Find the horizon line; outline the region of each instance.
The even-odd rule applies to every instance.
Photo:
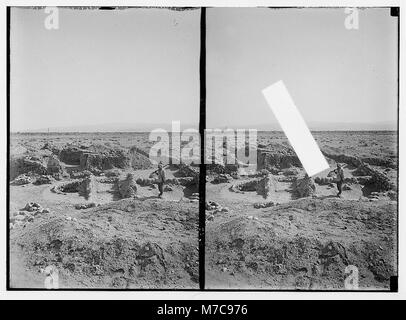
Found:
[[[37,131],[9,131],[10,134],[69,134],[84,133],[88,134],[95,133],[147,133],[151,131],[48,131]],[[399,130],[396,128],[394,129],[330,129],[310,129],[310,131],[315,132],[373,132],[378,132],[383,131],[394,132]],[[257,130],[257,132],[284,132],[283,130],[279,129],[265,130],[261,129],[249,128],[239,128],[245,130]],[[227,129],[213,128],[207,128],[204,130],[209,130],[216,129],[225,130]],[[182,133],[182,131],[177,131],[165,130],[168,132]]]

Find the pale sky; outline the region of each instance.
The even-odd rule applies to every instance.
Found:
[[[116,123],[167,123],[178,119],[183,123],[198,125],[199,119],[200,10],[178,12],[165,9],[132,9],[112,11],[59,9],[59,30],[47,30],[44,25],[46,14],[43,9],[39,10],[11,8],[11,90],[10,119],[12,131],[40,129],[50,127],[92,125]]]
[[[324,9],[286,9],[278,10],[263,8],[209,8],[207,14],[207,127],[229,127],[276,123],[276,120],[262,95],[261,90],[280,80],[284,82],[296,105],[307,123],[349,122],[374,123],[384,121],[396,123],[397,119],[397,18],[391,17],[389,9],[367,9],[359,11],[359,30],[347,30],[344,25],[345,15],[344,8]]]

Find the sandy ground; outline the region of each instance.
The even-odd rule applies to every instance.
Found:
[[[193,199],[192,194],[198,192],[197,185],[167,184],[168,189],[159,199],[156,184],[136,185],[136,194],[124,199],[117,190],[117,180],[121,181],[131,172],[134,176],[134,180],[147,179],[156,166],[135,170],[131,167],[94,171],[90,194],[85,197],[80,192],[56,193],[51,190],[77,180],[71,173],[79,174],[85,171],[80,165],[60,162],[64,172],[63,176],[56,179],[51,178],[51,183],[37,185],[32,182],[21,185],[10,184],[10,286],[14,288],[44,288],[46,279],[51,276],[47,271],[47,266],[58,270],[58,288],[84,288],[149,289],[181,288],[190,289],[199,287],[198,236],[198,197]],[[126,151],[134,145],[143,150],[149,150],[148,134],[90,134],[58,135],[35,134],[31,135],[12,135],[11,157],[33,156],[45,163],[51,152],[43,147],[50,142],[53,148],[63,149],[69,145],[86,147],[99,143],[110,149],[119,148]],[[166,167],[166,177],[173,180],[179,175],[176,167]],[[26,208],[27,203],[40,204],[40,209],[29,212]],[[117,173],[110,181],[106,173],[113,170]],[[25,172],[34,182],[38,173]],[[77,209],[78,204],[85,209]],[[57,157],[59,152],[52,151]]]
[[[229,178],[229,182],[217,184],[210,182],[206,184],[206,200],[214,202],[223,210],[206,210],[206,288],[259,289],[344,290],[348,266],[355,266],[358,270],[358,289],[363,290],[389,289],[390,277],[397,275],[397,200],[384,191],[371,194],[360,182],[346,183],[349,188],[338,198],[336,184],[316,185],[315,192],[311,196],[299,199],[293,195],[292,184],[282,169],[273,169],[274,189],[266,199],[255,191],[239,193],[231,191],[233,185],[257,179],[252,177]],[[397,169],[391,164],[396,163],[396,133],[372,132],[349,133],[345,132],[327,133],[314,133],[323,152],[331,156],[327,158],[332,170],[336,167],[337,157],[343,155],[355,157],[379,164],[369,166],[384,174],[396,187]],[[259,142],[265,150],[282,147],[290,148],[282,133],[262,133],[259,137]],[[356,166],[337,161],[345,165],[344,172],[346,178],[354,178]],[[272,202],[272,207],[255,209],[254,204]],[[293,179],[303,178],[305,172],[299,167]],[[208,173],[208,180],[212,181],[217,174]],[[328,170],[316,176],[327,178]]]
[[[59,288],[199,288],[198,235],[198,191],[193,172],[184,172],[177,166],[166,167],[167,177],[172,181],[161,199],[155,184],[147,181],[151,172],[156,169],[145,157],[151,145],[146,133],[102,133],[96,134],[16,134],[11,136],[11,159],[32,159],[27,163],[10,162],[13,175],[10,187],[10,285],[15,288],[43,288],[51,267],[58,271]],[[253,181],[259,177],[228,176],[225,182],[211,183],[220,174],[209,172],[206,187],[206,200],[215,202],[221,210],[206,210],[206,288],[289,289],[309,290],[320,289],[345,289],[348,267],[355,266],[358,271],[358,284],[360,289],[389,289],[390,277],[397,275],[397,167],[396,132],[314,132],[315,137],[332,169],[338,162],[345,165],[344,174],[349,180],[340,198],[336,197],[337,191],[334,183],[315,183],[315,192],[300,199],[294,192],[294,182],[304,177],[304,171],[297,162],[288,142],[281,132],[263,132],[258,135],[259,148],[277,156],[281,163],[267,163],[273,187],[266,198],[254,191],[235,192],[235,185]],[[390,186],[384,190],[373,190],[359,177],[359,161],[367,164],[370,171],[379,173]],[[99,154],[95,166],[84,169],[72,152],[62,157],[60,152],[72,146]],[[80,192],[53,192],[77,180],[87,180],[79,175],[91,170],[91,192],[85,196]],[[99,150],[121,150],[125,155],[135,145],[138,149],[134,163],[123,165],[120,156],[115,158],[116,152],[108,155]],[[124,181],[130,172],[136,182],[136,194],[126,197],[118,189],[119,182]],[[55,176],[47,174],[47,159],[52,156],[58,158],[63,172]],[[36,178],[49,176],[49,183],[35,185]],[[327,178],[327,171],[319,174],[318,178]]]

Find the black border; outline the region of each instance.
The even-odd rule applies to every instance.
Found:
[[[400,112],[400,7],[391,7],[391,15],[394,16],[393,13],[395,11],[397,15],[396,16],[398,20],[397,32],[398,34],[398,40],[397,44],[398,46],[397,50],[398,54],[398,70],[397,89],[398,93],[397,100],[398,107],[397,136],[397,152],[398,156],[397,163],[397,192],[398,196],[397,205],[397,276],[395,277],[399,278],[399,219],[399,213],[400,215],[399,206],[399,184],[400,180],[399,169],[400,162],[399,157],[399,151],[400,137],[399,133],[400,123],[400,116],[399,118]],[[396,282],[393,286],[391,282],[391,291],[398,292],[398,280],[396,278]]]
[[[6,23],[7,33],[6,37],[7,45],[7,64],[6,68],[7,88],[7,123],[6,127],[7,143],[6,158],[7,156],[6,165],[7,174],[6,187],[6,237],[6,274],[7,272],[6,281],[6,290],[10,290],[10,251],[10,229],[9,225],[10,205],[10,196],[9,192],[10,184],[9,186],[10,180],[10,122],[10,18],[11,10],[10,6],[7,6],[6,11]]]
[[[202,7],[201,9],[200,34],[200,116],[199,123],[200,145],[200,162],[199,185],[199,278],[200,290],[205,290],[205,213],[205,202],[206,174],[206,168],[204,159],[205,151],[205,140],[206,118],[206,8]]]
[[[10,128],[10,32],[11,8],[16,7],[27,8],[27,6],[6,6],[7,41],[7,115],[7,163],[6,168],[7,172],[6,189],[6,238],[6,291],[49,291],[44,288],[14,288],[10,287],[11,278],[10,275],[10,233],[9,225],[10,213],[10,199],[9,195],[10,183],[10,173],[9,169],[10,151],[10,139],[11,135]],[[150,288],[119,289],[107,288],[62,288],[54,291],[95,291],[118,292],[157,291],[168,292],[173,291],[188,292],[190,291],[195,292],[204,291],[204,283],[201,282],[201,273],[204,268],[201,264],[201,252],[203,252],[203,262],[204,260],[204,242],[199,240],[199,288]],[[202,224],[201,214],[202,204],[203,200],[203,210],[205,201],[204,192],[202,197],[201,189],[199,188],[199,237],[202,231],[204,236],[205,219]],[[199,65],[201,70],[205,71],[205,52],[200,51],[200,61]],[[205,110],[200,116],[199,128],[205,128]],[[205,18],[205,8],[196,6],[196,10],[201,9],[201,19]],[[200,106],[205,106],[206,95],[200,97]],[[113,7],[102,7],[100,8],[94,7],[94,9],[105,10],[113,10]],[[200,85],[200,89],[205,91],[205,76],[204,83]],[[146,7],[125,7],[130,9],[144,8]],[[169,7],[160,7],[160,9],[172,9]],[[205,20],[199,22],[205,26]],[[200,175],[206,171],[200,169]],[[201,183],[202,179],[199,179],[199,187]],[[204,122],[201,122],[202,114]],[[80,6],[69,7],[71,8],[80,7]],[[205,31],[200,33],[206,34]]]
[[[206,168],[204,160],[204,153],[205,147],[204,138],[204,134],[206,127],[206,9],[209,7],[192,7],[195,9],[200,9],[201,13],[200,22],[200,59],[199,63],[200,77],[200,108],[199,125],[201,160],[199,178],[199,289],[181,289],[177,288],[157,289],[122,289],[100,288],[63,288],[55,291],[98,291],[115,292],[160,291],[167,292],[176,291],[185,292],[192,291],[223,292],[308,292],[313,293],[325,292],[378,293],[383,293],[398,292],[398,275],[391,277],[390,282],[390,290],[373,290],[369,289],[363,290],[311,290],[289,289],[211,289],[205,288],[205,200]],[[10,240],[9,217],[10,197],[9,190],[10,174],[9,170],[10,164],[10,139],[11,135],[10,128],[10,33],[11,7],[25,7],[23,6],[6,6],[6,23],[7,33],[6,37],[7,57],[7,76],[7,123],[6,127],[7,145],[6,155],[7,157],[6,168],[7,172],[6,189],[6,260],[6,291],[49,291],[43,288],[10,288]],[[397,100],[398,105],[397,134],[398,169],[397,174],[397,184],[399,196],[399,125],[400,121],[399,116],[400,104],[400,7],[358,7],[363,9],[372,8],[389,9],[391,16],[398,18],[398,24],[397,28],[398,36],[397,47],[398,57],[398,72],[397,87],[398,91]],[[304,7],[295,6],[273,7],[258,6],[246,8],[293,9],[306,9],[310,8],[319,9],[331,9],[344,8],[347,6],[340,6],[314,7],[310,6]],[[397,272],[399,275],[399,199],[397,205]],[[99,7],[99,10],[113,10],[122,6],[116,7]],[[176,7],[179,9],[192,9],[191,7]],[[169,9],[171,7],[156,7],[154,8]],[[147,8],[145,7],[131,7],[125,8]]]

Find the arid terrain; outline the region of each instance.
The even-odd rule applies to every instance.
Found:
[[[37,134],[12,134],[10,142],[10,262],[10,286],[14,288],[44,288],[52,270],[57,270],[59,288],[109,288],[126,289],[199,288],[198,224],[199,220],[198,166],[172,165],[166,167],[167,182],[162,200],[157,196],[156,177],[150,175],[156,168],[147,157],[151,144],[146,133],[107,133]],[[207,165],[205,262],[206,288],[345,290],[346,270],[353,266],[358,268],[358,289],[378,290],[389,289],[390,277],[397,275],[397,137],[396,132],[314,132],[315,137],[333,171],[340,162],[344,167],[345,177],[342,196],[338,198],[334,175],[328,170],[310,178],[306,177],[299,160],[282,132],[260,132],[258,136],[258,171],[248,173],[236,165]]]
[[[315,132],[314,136],[330,165],[330,169],[311,178],[306,177],[299,160],[282,132],[262,132],[258,134],[258,172],[246,174],[234,165],[208,165],[206,191],[206,288],[261,289],[345,290],[345,283],[348,269],[355,265],[358,271],[358,289],[363,290],[376,290],[389,289],[390,277],[397,274],[397,132],[368,132]],[[342,196],[337,198],[335,175],[329,172],[336,168],[337,163],[343,164],[345,177]]]
[[[10,181],[10,224],[10,287],[15,288],[44,288],[46,279],[58,273],[58,288],[99,288],[136,289],[199,288],[198,238],[199,204],[198,187],[198,168],[185,165],[171,165],[165,168],[167,181],[163,197],[159,199],[155,176],[150,174],[157,169],[149,160],[148,155],[151,144],[146,133],[74,133],[48,134],[11,134],[9,167]],[[57,270],[51,275],[49,269]]]

